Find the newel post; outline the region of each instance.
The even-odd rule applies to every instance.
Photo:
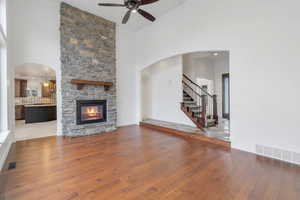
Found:
[[[213,120],[214,118],[216,120],[216,124],[218,124],[218,117],[217,102],[217,95],[213,95]]]
[[[205,123],[206,120],[207,107],[206,102],[207,104],[206,99],[206,95],[201,95],[201,104],[202,112],[201,112],[203,120],[204,120]]]

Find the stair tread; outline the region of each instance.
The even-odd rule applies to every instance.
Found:
[[[194,101],[184,101],[185,104],[196,104],[196,102]]]
[[[201,108],[201,106],[190,104],[188,105],[187,106],[187,107],[194,108]]]
[[[202,113],[203,115],[203,107],[199,106],[196,100],[195,102],[194,100],[188,93],[183,90],[183,100],[182,105],[185,109],[185,110],[189,112],[189,113],[190,114],[186,113],[188,116],[198,127],[203,128],[207,127],[212,127],[216,126],[217,119],[214,119],[206,117],[203,118]],[[191,114],[192,112],[192,116]]]

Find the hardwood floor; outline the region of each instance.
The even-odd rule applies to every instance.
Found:
[[[300,167],[235,150],[189,138],[170,135],[149,129],[136,126],[119,128],[116,132],[76,138],[51,137],[26,141],[17,142],[15,146],[15,158],[17,162],[17,169],[3,172],[0,176],[1,200],[79,200],[112,200],[116,199],[127,200],[131,199],[138,200],[144,199],[151,200],[164,199],[181,200],[267,200],[271,199],[284,200],[300,200]]]

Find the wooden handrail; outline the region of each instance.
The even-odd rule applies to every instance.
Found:
[[[205,127],[207,125],[206,123],[207,117],[215,119],[215,124],[218,124],[218,120],[217,101],[217,95],[211,95],[200,86],[191,80],[190,78],[183,74],[182,85],[183,83],[183,91],[187,93],[199,107],[200,114],[200,118],[198,117],[197,121],[202,120]],[[187,112],[189,112],[191,108],[187,107]],[[193,113],[192,115],[194,118],[194,112],[196,112],[192,110],[191,112]],[[194,84],[197,87],[193,87]],[[212,98],[210,99],[206,98],[208,97]],[[200,90],[196,89],[199,88]],[[191,90],[190,91],[190,92],[187,91]]]
[[[201,97],[201,95],[197,92],[184,81],[182,79],[182,83],[188,87],[188,88],[192,90],[192,92],[196,94],[197,96]]]
[[[213,95],[210,94],[206,91],[200,86],[190,79],[187,75],[183,74],[183,77],[187,79],[189,81],[194,85],[201,89],[202,91],[203,92],[210,97],[213,98]]]

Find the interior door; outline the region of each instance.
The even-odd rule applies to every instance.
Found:
[[[230,78],[229,73],[227,73],[222,75],[222,95],[222,112],[223,118],[230,120]]]

